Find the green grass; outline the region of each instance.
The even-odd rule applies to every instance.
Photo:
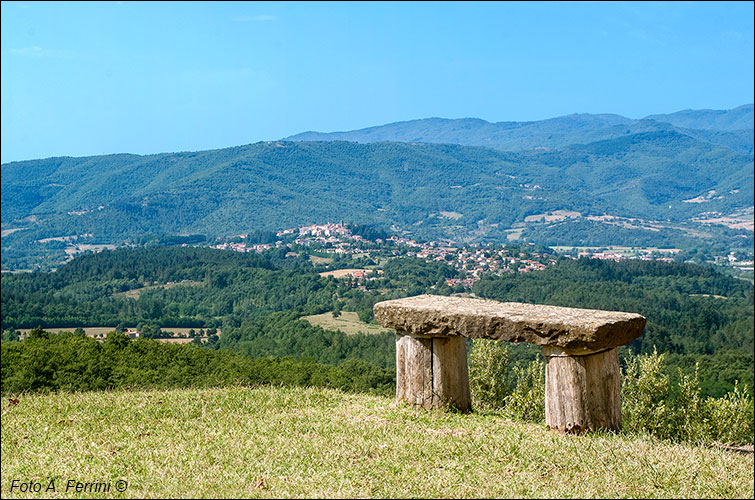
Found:
[[[340,316],[336,318],[333,317],[332,312],[328,312],[316,315],[305,316],[301,318],[306,320],[311,324],[315,326],[319,326],[324,329],[334,331],[341,331],[349,336],[358,333],[372,334],[389,333],[395,333],[394,330],[383,328],[378,325],[365,323],[360,320],[356,312],[342,311]]]
[[[156,285],[151,285],[122,292],[117,292],[112,294],[113,297],[124,297],[138,299],[140,295],[148,291],[156,289],[168,289],[180,286],[205,286],[205,283],[193,281],[186,281],[182,282]]]
[[[309,258],[310,262],[314,264],[328,264],[332,263],[334,259],[333,258],[316,256],[317,255],[310,255]]]
[[[723,450],[659,442],[649,438],[607,434],[580,436],[562,435],[538,425],[514,422],[492,415],[431,412],[393,405],[393,399],[309,388],[237,388],[154,391],[125,391],[16,396],[20,401],[13,405],[4,397],[2,415],[2,497],[245,497],[430,497],[633,497],[751,498],[753,494],[753,456]],[[80,494],[63,492],[67,479],[88,482],[128,481],[126,492]],[[58,492],[18,494],[9,490],[13,479],[41,481],[46,486],[54,478]]]

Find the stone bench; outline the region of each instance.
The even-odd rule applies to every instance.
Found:
[[[617,346],[625,345],[642,334],[646,321],[643,316],[630,313],[516,303],[505,303],[488,300],[428,295],[378,302],[374,307],[375,318],[382,326],[396,329],[397,401],[428,408],[442,408],[450,405],[464,412],[471,410],[471,403],[465,338],[479,338],[531,343],[541,346],[546,362],[545,413],[548,428],[571,432],[600,429],[621,430],[620,391],[620,375]]]

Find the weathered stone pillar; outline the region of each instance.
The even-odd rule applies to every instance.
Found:
[[[583,431],[600,429],[618,431],[622,428],[620,396],[620,373],[617,350],[613,348],[593,354],[579,355],[572,355],[560,349],[546,346],[542,350],[546,363],[545,386],[545,419],[547,427],[566,432],[578,433]]]
[[[396,401],[419,406],[427,409],[454,408],[463,412],[469,411],[471,407],[465,340],[463,337],[418,337],[398,332],[396,343]]]

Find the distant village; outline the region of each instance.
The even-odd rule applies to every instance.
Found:
[[[581,248],[557,249],[550,252],[537,252],[535,244],[519,243],[511,245],[473,244],[462,245],[452,241],[433,241],[421,242],[398,236],[370,241],[352,232],[348,225],[340,223],[327,223],[283,230],[277,233],[278,241],[265,244],[246,242],[247,234],[235,235],[210,247],[243,252],[261,252],[274,248],[287,248],[306,247],[322,254],[368,256],[378,260],[380,256],[405,257],[415,257],[430,261],[441,261],[465,273],[465,279],[447,279],[448,286],[462,286],[470,289],[472,284],[486,274],[500,274],[506,272],[527,273],[542,270],[555,263],[558,253],[570,258],[589,258],[617,261],[627,259],[654,260],[672,262],[679,249],[632,249],[621,247],[611,249],[599,248]],[[362,269],[349,269],[335,275],[331,270],[330,275],[360,280],[377,279],[380,273]]]
[[[505,244],[484,244],[480,243],[462,244],[452,241],[433,241],[421,242],[398,236],[369,240],[353,232],[352,227],[341,222],[287,229],[276,233],[277,240],[272,243],[254,243],[248,240],[248,233],[219,238],[210,248],[243,252],[262,252],[277,248],[285,248],[293,255],[298,255],[305,247],[312,263],[323,264],[322,276],[348,280],[359,289],[367,289],[369,282],[382,278],[384,273],[380,266],[388,259],[399,257],[416,257],[429,262],[434,261],[443,262],[461,272],[462,277],[446,279],[446,284],[451,288],[471,290],[473,284],[487,274],[528,273],[543,270],[556,263],[559,257],[576,259],[585,258],[617,261],[633,259],[674,262],[681,249],[667,249],[627,247],[593,248],[581,247],[546,247],[524,242]],[[123,328],[122,332],[132,339],[147,336],[165,342],[181,343],[188,342],[200,343],[217,342],[221,331],[213,329],[195,331],[189,328],[170,328],[168,332],[155,327],[149,333],[143,328]],[[753,260],[738,260],[733,252],[727,256],[715,256],[715,263],[753,272]],[[85,334],[101,341],[116,327],[82,328]],[[338,256],[350,256],[362,268],[348,268],[332,263]],[[26,338],[31,330],[17,331],[20,339]],[[164,286],[172,286],[173,281]]]

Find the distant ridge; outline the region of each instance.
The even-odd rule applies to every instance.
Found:
[[[708,142],[746,153],[753,153],[753,135],[754,123],[752,103],[730,110],[685,110],[674,113],[652,115],[639,120],[630,119],[616,114],[573,114],[539,121],[519,122],[490,122],[477,118],[448,119],[436,117],[398,122],[356,130],[325,133],[310,131],[290,136],[285,140],[298,141],[344,141],[367,143],[388,141],[395,142],[413,142],[442,143],[489,147],[506,151],[524,151],[543,148],[552,149],[616,138],[635,133],[672,130]]]
[[[483,120],[431,118],[336,134],[303,133],[287,141],[271,141],[215,150],[147,155],[117,154],[78,158],[60,157],[2,164],[0,179],[2,199],[2,266],[7,270],[28,268],[43,259],[64,258],[71,243],[86,249],[98,245],[140,244],[168,235],[200,235],[210,237],[256,231],[273,231],[332,220],[374,225],[421,239],[501,242],[521,239],[531,242],[577,246],[614,245],[674,247],[713,242],[735,248],[752,246],[753,174],[753,129],[681,128],[667,121],[702,126],[734,128],[753,116],[751,104],[726,113],[688,112],[637,120],[609,114],[577,114],[534,122],[489,123]],[[537,225],[538,217],[550,217],[554,223]],[[579,218],[556,220],[563,213],[576,214]]]
[[[149,233],[222,235],[260,229],[271,230],[343,218],[360,223],[396,225],[436,236],[454,227],[477,232],[481,225],[506,228],[532,214],[564,209],[585,213],[613,213],[631,217],[684,221],[704,211],[730,212],[752,206],[752,155],[709,143],[668,127],[656,131],[643,120],[636,125],[604,127],[619,137],[603,139],[596,133],[593,140],[557,149],[507,152],[473,146],[382,141],[369,144],[339,141],[276,141],[216,150],[139,156],[126,154],[73,158],[54,158],[2,164],[3,229],[19,229],[3,238],[4,252],[9,244],[22,236],[32,241],[75,234],[93,234],[106,243]],[[465,216],[447,223],[433,214],[455,211]],[[712,193],[704,206],[682,201]]]
[[[661,115],[651,115],[645,118],[648,119],[668,123],[681,128],[723,131],[753,130],[753,104],[747,104],[730,110],[685,110],[669,114]]]

